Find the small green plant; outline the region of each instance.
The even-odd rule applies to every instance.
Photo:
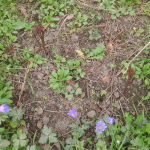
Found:
[[[3,81],[0,81],[0,105],[5,103],[9,104],[12,103],[12,100],[9,99],[12,97],[12,94],[13,90],[12,92],[13,87],[9,85],[12,83],[10,81],[5,83],[5,85]]]
[[[101,35],[99,30],[97,29],[93,29],[95,30],[90,30],[89,33],[90,34],[89,39],[92,40],[96,40],[96,41],[101,38]]]
[[[70,9],[71,11],[72,3],[71,1],[61,0],[62,1],[54,0],[48,0],[50,1],[45,0],[41,0],[41,1],[36,4],[41,6],[40,7],[38,10],[33,10],[33,14],[38,15],[39,20],[41,21],[44,26],[46,26],[48,24],[52,27],[57,27],[58,25],[54,23],[57,22],[60,20],[60,17],[64,16],[64,13],[67,13]]]
[[[48,127],[44,125],[43,129],[42,130],[42,134],[44,134],[40,137],[39,142],[39,143],[44,144],[48,142],[50,146],[50,143],[54,143],[57,142],[56,134],[54,132],[53,134],[51,128],[48,128]]]
[[[149,77],[150,73],[150,64],[148,63],[150,60],[150,59],[142,58],[144,57],[140,57],[134,60],[135,61],[132,65],[131,63],[131,66],[134,70],[134,78],[138,79],[139,78],[143,80],[143,85],[140,86],[142,87],[147,87],[145,88],[150,89],[150,81]],[[148,92],[147,96],[142,96],[141,102],[145,100],[148,100],[150,96],[150,93]],[[127,68],[128,67],[128,63],[125,62],[125,60],[120,63],[124,65],[124,68]],[[123,68],[122,73],[125,73],[125,69],[124,70]],[[125,77],[128,78],[128,76]]]
[[[141,1],[139,0],[121,0],[118,2],[121,6],[125,6],[132,5],[133,6],[137,4],[141,4]]]
[[[23,59],[23,60],[28,61],[30,62],[29,67],[30,68],[34,68],[38,65],[40,65],[46,62],[46,59],[42,58],[40,55],[36,54],[34,54],[34,53],[30,51],[32,50],[28,50],[26,46],[25,49],[23,51],[23,57],[22,55]]]
[[[84,16],[79,12],[77,17],[75,21],[71,22],[68,24],[67,25],[68,27],[73,28],[74,28],[75,29],[70,31],[72,32],[75,31],[76,26],[77,27],[85,26],[88,25],[87,19],[88,21],[88,16],[84,15]]]
[[[98,60],[103,59],[104,55],[105,50],[106,52],[105,46],[98,46],[94,49],[92,49],[91,53],[88,49],[84,49],[84,50],[87,55],[87,59],[93,59],[91,60],[95,59]]]
[[[103,132],[99,134],[98,135],[98,131],[97,134],[98,141],[96,145],[97,149],[102,149],[109,150],[113,149],[114,150],[124,150],[127,148],[134,149],[132,148],[145,149],[149,149],[150,147],[149,128],[149,124],[146,118],[145,119],[142,115],[138,115],[136,119],[131,115],[128,114],[130,113],[125,113],[124,117],[125,121],[125,123],[124,125],[119,122],[118,121],[118,120],[115,121],[115,125],[109,123],[109,125],[105,126],[105,130],[104,127],[105,123],[108,123],[108,117],[109,116],[105,115],[101,122],[99,122],[100,127],[103,127],[99,129],[102,130],[103,128]],[[109,137],[111,138],[111,142],[109,146],[108,145],[108,144],[106,145],[105,137]],[[98,127],[97,130],[99,130]],[[106,119],[107,117],[107,121]]]
[[[139,29],[136,34],[135,36],[138,37],[144,32],[144,29]]]
[[[73,85],[71,85],[70,81],[73,77],[70,75],[70,71],[69,68],[65,68],[63,67],[56,72],[52,72],[52,76],[48,76],[51,78],[49,82],[50,82],[50,87],[53,88],[56,93],[60,94],[64,94],[67,99],[70,100],[73,98],[73,94],[75,93],[77,95],[82,93],[82,92],[81,88],[79,88],[77,83]]]
[[[90,126],[89,126],[92,122],[84,120],[81,120],[82,124],[81,126],[79,120],[77,120],[76,123],[74,123],[68,126],[73,130],[72,136],[73,134],[73,138],[70,137],[70,138],[66,140],[66,145],[65,149],[70,150],[70,149],[74,149],[74,146],[76,149],[83,150],[84,150],[84,141],[80,141],[79,138],[80,138],[85,134],[85,130],[88,130]]]

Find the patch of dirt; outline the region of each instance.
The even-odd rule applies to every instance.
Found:
[[[41,130],[44,124],[51,128],[56,135],[64,141],[71,136],[71,130],[68,126],[76,120],[71,118],[67,115],[69,109],[68,105],[74,108],[78,111],[78,118],[83,119],[90,120],[94,119],[88,113],[93,110],[96,114],[96,120],[101,119],[106,114],[111,116],[118,115],[122,115],[126,112],[130,112],[132,115],[136,115],[135,111],[133,107],[133,102],[136,107],[137,111],[143,110],[142,105],[138,106],[141,96],[145,96],[147,92],[144,88],[139,88],[142,83],[141,79],[133,79],[125,95],[122,94],[124,90],[127,80],[122,78],[122,74],[120,72],[120,65],[123,60],[131,60],[133,56],[132,54],[138,52],[137,49],[145,44],[145,40],[140,42],[136,36],[132,34],[133,28],[141,29],[145,29],[145,32],[140,36],[141,40],[146,35],[146,28],[144,16],[133,16],[121,17],[115,20],[111,20],[110,17],[105,15],[101,20],[94,23],[97,25],[104,25],[98,28],[101,30],[102,35],[101,39],[94,41],[90,41],[88,31],[91,27],[83,28],[78,32],[70,34],[67,27],[63,26],[64,31],[58,36],[58,29],[46,29],[45,38],[47,46],[46,51],[47,53],[46,58],[48,63],[38,66],[34,69],[30,69],[28,73],[28,77],[24,88],[20,105],[23,108],[24,114],[23,118],[26,122],[26,127],[29,133],[28,136],[30,140],[30,144],[32,144],[33,137],[36,130],[38,130],[35,141],[36,144],[41,134]],[[57,54],[68,59],[81,59],[75,51],[80,49],[87,48],[91,51],[93,49],[97,46],[103,45],[107,48],[103,60],[86,60],[86,66],[82,66],[82,70],[86,72],[86,77],[79,80],[79,84],[82,89],[83,94],[79,96],[74,96],[73,101],[66,101],[63,95],[59,95],[53,92],[53,90],[49,88],[49,77],[52,71],[56,71],[56,68],[50,59],[54,59],[54,54],[52,50],[53,44]],[[42,55],[44,58],[44,51],[37,51],[36,48],[39,45],[31,38],[30,33],[26,32],[20,34],[17,42],[24,48],[25,46],[32,51]],[[16,78],[14,76],[14,103],[18,100],[22,87],[22,83],[24,80],[25,71],[21,71]],[[96,143],[95,132],[95,122],[92,126],[80,140],[85,140],[86,149],[88,145],[86,138],[91,137],[93,138],[93,143],[91,147]],[[101,82],[106,76],[107,78],[106,83]],[[110,67],[111,64],[117,64],[115,68]],[[100,95],[105,90],[107,95]],[[58,149],[59,146],[55,146],[51,149]],[[77,102],[76,101],[83,96],[83,98]],[[144,106],[148,106],[146,101]],[[66,38],[65,42],[61,39]],[[34,92],[34,94],[31,88],[32,85]],[[47,65],[49,69],[45,69]],[[95,93],[92,95],[92,90]],[[133,93],[136,94],[133,98]],[[75,102],[72,106],[71,104]]]

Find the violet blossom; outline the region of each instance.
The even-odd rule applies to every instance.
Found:
[[[0,106],[0,112],[4,113],[8,113],[9,111],[9,105],[8,107],[6,103]]]
[[[100,134],[108,127],[104,125],[106,124],[101,122],[103,121],[99,121],[96,125],[96,131]]]
[[[72,117],[75,118],[77,117],[77,112],[74,107],[73,110],[69,110],[69,112],[67,114]]]

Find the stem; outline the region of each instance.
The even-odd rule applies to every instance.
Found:
[[[118,122],[118,118],[115,124],[115,129],[112,140],[110,150],[112,150],[113,146],[113,144],[115,137],[114,139],[117,128]]]
[[[120,146],[118,150],[120,150],[126,139],[128,132],[129,131],[127,131],[123,140],[121,145]]]

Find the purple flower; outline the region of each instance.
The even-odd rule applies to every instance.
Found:
[[[41,119],[41,124],[44,124],[42,120]]]
[[[74,107],[73,110],[69,110],[69,113],[67,113],[68,115],[74,118],[78,117],[77,116],[77,112]]]
[[[96,125],[96,130],[100,135],[107,127],[107,125],[106,127],[104,122],[103,124],[100,120]]]
[[[8,107],[6,103],[0,106],[0,112],[4,113],[8,113],[9,111],[9,105]]]
[[[107,118],[108,123],[111,125],[114,123],[114,118],[109,118],[111,117]]]

